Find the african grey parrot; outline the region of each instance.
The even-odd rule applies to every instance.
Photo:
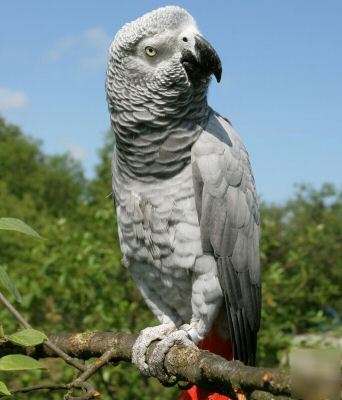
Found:
[[[133,350],[133,361],[143,373],[166,379],[163,362],[166,353],[173,344],[193,345],[203,341],[212,333],[225,346],[231,339],[234,358],[251,365],[255,363],[256,338],[260,323],[261,283],[259,260],[259,218],[255,186],[247,151],[229,121],[208,106],[207,94],[211,73],[220,81],[222,71],[220,59],[214,49],[201,35],[192,16],[183,9],[175,6],[167,6],[148,13],[121,28],[116,35],[110,48],[106,84],[107,97],[112,127],[117,139],[112,166],[113,186],[123,263],[127,267],[147,304],[159,320],[161,325],[146,328],[140,333]],[[156,339],[160,339],[148,366],[144,355],[148,345]],[[227,349],[216,349],[229,358]]]

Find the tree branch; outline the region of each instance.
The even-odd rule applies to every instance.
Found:
[[[210,391],[230,395],[234,392],[246,393],[250,399],[265,400],[271,399],[284,400],[291,396],[289,375],[278,370],[246,366],[238,361],[227,361],[221,357],[206,351],[188,347],[174,346],[168,353],[165,360],[165,368],[169,374],[177,376],[177,378],[190,382]],[[104,332],[96,332],[94,333],[64,334],[55,334],[49,335],[49,341],[59,349],[69,356],[85,360],[94,357],[99,358],[98,367],[109,360],[112,362],[131,361],[132,348],[138,335]],[[51,347],[45,344],[29,349],[22,348],[6,342],[0,345],[0,356],[17,353],[27,354],[35,358],[54,357],[58,356]],[[149,358],[156,343],[152,343],[146,356]],[[91,367],[95,369],[87,372],[95,372],[96,367]]]
[[[77,361],[72,359],[69,355],[65,353],[53,343],[49,340],[45,341],[45,345],[53,351],[68,364],[81,371],[85,371],[86,367]],[[20,313],[7,299],[0,291],[0,301],[15,318],[24,328],[28,329],[33,328],[25,319]]]

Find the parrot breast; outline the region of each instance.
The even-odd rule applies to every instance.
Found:
[[[161,180],[150,185],[133,180],[121,180],[119,171],[113,174],[113,180],[117,210],[120,243],[125,265],[134,275],[141,274],[145,282],[168,304],[177,309],[184,322],[191,317],[191,288],[192,284],[191,273],[197,258],[202,255],[202,250],[198,217],[195,204],[191,168],[190,164],[180,173],[168,180]]]

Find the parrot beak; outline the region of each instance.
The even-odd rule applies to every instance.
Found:
[[[190,80],[195,80],[198,78],[209,77],[212,73],[216,78],[217,82],[220,82],[222,73],[222,68],[221,61],[218,55],[215,50],[206,39],[199,35],[195,35],[195,54],[188,49],[183,49],[182,55],[181,62],[187,73]]]

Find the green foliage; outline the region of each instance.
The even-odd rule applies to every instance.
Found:
[[[106,137],[96,178],[91,181],[84,180],[80,167],[67,156],[50,157],[43,154],[38,143],[27,137],[19,129],[0,120],[0,156],[1,160],[0,173],[0,216],[20,218],[36,228],[46,240],[42,241],[30,240],[23,236],[0,233],[0,262],[16,284],[22,296],[21,310],[35,328],[45,332],[110,331],[135,332],[156,322],[141,298],[131,278],[121,263],[116,221],[111,193],[110,161],[114,141],[110,131]],[[342,208],[341,193],[328,184],[319,190],[301,186],[292,200],[281,206],[264,204],[261,208],[262,226],[263,309],[261,331],[259,337],[259,364],[276,366],[295,335],[306,333],[319,333],[337,322],[327,316],[327,310],[332,309],[341,312],[341,299],[338,290],[341,274],[339,266],[341,256]],[[164,389],[156,380],[142,377],[134,367],[122,363],[117,367],[109,366],[95,379],[103,399],[118,398],[122,400],[176,399],[178,389]],[[56,380],[60,382],[72,379],[72,370],[56,360],[50,360],[48,370],[16,374],[5,380],[9,387],[14,387]],[[18,325],[0,306],[0,320],[8,336],[16,331]],[[46,393],[16,395],[16,399],[46,399]],[[61,393],[49,393],[49,399],[61,399]]]
[[[16,354],[0,357],[0,371],[23,371],[30,370],[45,369],[45,366],[40,362],[28,356]],[[4,342],[8,341],[20,346],[26,347],[35,346],[44,342],[47,338],[45,334],[33,329],[26,329],[8,336],[4,335],[3,329],[1,325],[0,336],[0,341]],[[0,230],[16,231],[32,237],[41,239],[40,235],[29,226],[20,220],[12,218],[0,218]],[[21,302],[21,297],[16,287],[10,279],[4,269],[0,266],[0,285],[9,291],[18,302]],[[4,383],[0,381],[0,395],[9,395],[11,394]]]
[[[4,268],[0,266],[0,286],[1,290],[3,288],[9,292],[14,298],[17,302],[21,303],[22,299],[20,294],[15,285],[9,277],[7,273]]]
[[[68,216],[73,215],[73,211],[76,207],[85,187],[85,181],[80,164],[66,155],[48,156],[43,153],[38,142],[24,135],[19,128],[7,123],[0,117],[0,169],[1,185],[0,194],[5,191],[20,201],[29,202],[34,208],[33,212],[38,213],[46,212],[54,216]],[[30,224],[32,221],[21,218]],[[9,214],[2,214],[7,217],[14,215]]]
[[[27,235],[32,236],[39,239],[42,239],[40,235],[29,226],[27,224],[20,220],[15,218],[8,218],[2,217],[4,218],[0,218],[0,230],[10,230],[20,232]]]
[[[6,339],[14,344],[24,347],[36,346],[42,343],[46,340],[47,340],[47,336],[43,333],[34,329],[24,329],[24,330],[14,333],[6,337]]]
[[[113,154],[113,150],[115,143],[115,137],[113,131],[109,130],[104,137],[104,143],[102,147],[99,152],[100,163],[96,166],[96,177],[91,183],[89,189],[89,193],[94,202],[103,199],[111,194],[112,190],[111,185],[111,162]]]
[[[263,272],[263,296],[262,327],[259,339],[260,363],[267,365],[272,365],[276,364],[294,336],[304,333],[318,332],[330,329],[339,321],[327,316],[334,310],[335,315],[341,315],[342,309],[340,286],[342,279],[341,265],[342,201],[341,193],[331,185],[325,185],[319,190],[301,185],[293,199],[283,206],[271,206],[263,205],[261,214],[262,226],[261,257]]]
[[[0,359],[0,371],[22,371],[27,370],[44,369],[45,367],[41,362],[34,359],[28,356],[17,354],[13,355],[9,355],[5,356]]]
[[[0,395],[9,395],[11,394],[8,389],[4,382],[1,382],[0,380]]]

